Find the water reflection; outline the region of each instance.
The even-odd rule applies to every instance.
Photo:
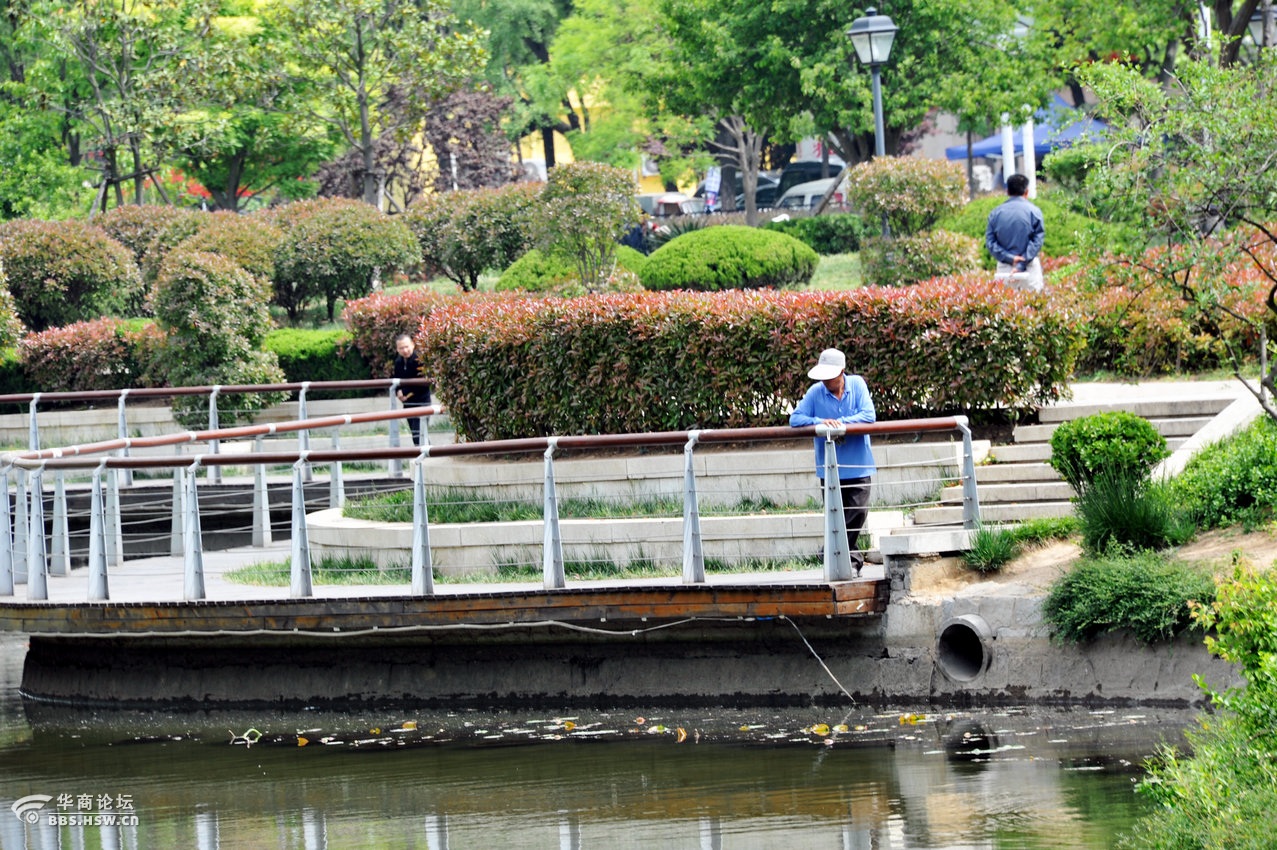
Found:
[[[855,710],[583,712],[570,715],[384,714],[208,712],[175,715],[84,711],[20,702],[7,676],[0,700],[0,850],[47,848],[332,848],[393,847],[456,850],[463,848],[763,848],[1108,848],[1141,810],[1131,790],[1139,760],[1188,722],[1192,712],[1021,711],[926,713],[921,709]],[[134,822],[77,824],[48,815],[111,814],[99,806],[107,797],[115,814],[122,802],[132,803]],[[50,797],[37,822],[26,823],[5,809],[33,793]]]

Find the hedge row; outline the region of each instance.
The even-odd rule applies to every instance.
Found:
[[[18,363],[29,384],[43,392],[83,391],[156,386],[162,384],[155,371],[164,335],[152,322],[104,318],[87,322],[81,322],[28,335],[18,344]]]
[[[446,296],[427,289],[413,289],[394,295],[376,293],[367,297],[348,301],[345,306],[343,317],[359,352],[370,365],[372,373],[370,377],[391,377],[395,353],[394,338],[404,333],[416,335],[425,319],[436,309],[448,303],[454,303],[458,296]]]
[[[1038,296],[1027,296],[984,281],[947,279],[902,289],[867,288],[851,292],[646,293],[598,295],[568,300],[517,299],[455,303],[433,310],[420,329],[424,370],[436,378],[459,434],[473,441],[552,434],[653,431],[780,424],[810,383],[804,375],[817,352],[832,345],[848,352],[851,369],[866,377],[881,418],[957,410],[1034,407],[1060,398],[1081,346],[1081,317]]]

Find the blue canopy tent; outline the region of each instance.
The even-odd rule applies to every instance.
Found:
[[[1053,150],[1069,146],[1084,136],[1095,137],[1101,136],[1108,127],[1102,120],[1086,117],[1074,121],[1079,111],[1069,105],[1057,94],[1050,109],[1038,110],[1034,117],[1034,157],[1039,161]],[[971,154],[973,158],[987,157],[1002,158],[1002,139],[999,133],[972,144]],[[968,153],[967,145],[963,144],[945,148],[945,155],[948,160],[966,160]],[[1014,136],[1014,153],[1018,156],[1023,153],[1023,134],[1017,130]]]

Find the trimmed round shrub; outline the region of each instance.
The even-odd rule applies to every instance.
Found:
[[[421,249],[405,223],[397,217],[389,217],[364,202],[342,199],[318,199],[291,204],[274,214],[273,220],[285,233],[275,255],[275,303],[284,308],[291,321],[297,321],[310,302],[322,297],[326,303],[328,320],[333,320],[336,301],[342,298],[357,298],[370,294],[374,273],[386,274],[421,262]]]
[[[204,214],[180,207],[152,205],[130,205],[112,208],[94,220],[97,225],[131,251],[146,283],[153,283],[161,263],[169,251],[197,232],[209,218]]]
[[[581,284],[576,266],[571,259],[557,252],[546,252],[533,248],[517,260],[502,273],[495,286],[496,291],[548,292],[567,295],[585,293],[585,287]],[[615,259],[616,268],[608,279],[611,291],[633,291],[637,286],[626,286],[617,282],[617,272],[628,273],[635,283],[641,279],[641,273],[648,260],[641,252],[624,245],[617,245]]]
[[[414,203],[403,218],[420,245],[423,262],[456,283],[464,291],[475,291],[480,276],[484,271],[505,269],[530,248],[533,242],[531,230],[532,212],[539,200],[542,184],[518,183],[495,189],[477,189],[427,195]]]
[[[99,228],[79,221],[69,220],[60,222],[10,221],[0,227],[0,255],[19,317],[26,326],[36,331],[108,315],[138,315],[143,308],[142,280],[133,257],[126,248]]]
[[[264,341],[264,349],[274,353],[288,382],[366,380],[372,377],[371,365],[360,353],[351,334],[343,330],[314,330],[287,328],[269,332]],[[362,395],[366,391],[349,391],[354,395]]]
[[[766,222],[762,228],[784,233],[800,240],[821,255],[828,255],[859,252],[863,237],[873,233],[873,229],[867,226],[859,215],[848,213],[837,213],[825,215]]]
[[[909,236],[932,228],[941,217],[963,205],[967,186],[965,172],[961,164],[913,157],[879,157],[852,167],[847,178],[848,203],[868,221],[879,222],[886,216],[892,233],[899,236]]]
[[[1146,479],[1153,466],[1170,454],[1165,439],[1146,419],[1125,411],[1109,411],[1068,421],[1058,426],[1051,436],[1052,455],[1048,464],[1080,493],[1100,476],[1138,481]]]
[[[168,334],[163,353],[164,378],[173,386],[272,383],[284,381],[275,355],[260,348],[272,325],[268,308],[268,286],[231,260],[209,252],[172,251],[163,262],[153,295],[156,320]],[[246,419],[259,410],[282,399],[281,393],[225,394],[218,396],[219,419],[224,427]],[[204,398],[184,396],[174,399],[174,415],[185,427],[200,428],[207,424],[207,402]]]
[[[735,225],[724,225],[689,233],[653,252],[640,272],[642,283],[648,289],[714,291],[736,289],[771,288],[802,285],[810,281],[819,259],[815,251],[795,238],[780,233]]]
[[[963,274],[979,268],[978,257],[979,245],[972,239],[964,235],[937,230],[914,235],[891,238],[869,237],[864,240],[860,254],[862,281],[868,285],[906,285],[934,278]]]
[[[77,323],[28,335],[18,345],[19,360],[27,378],[41,392],[54,392],[121,389],[153,385],[153,367],[164,339],[164,333],[151,321],[105,318]]]
[[[269,283],[274,277],[274,254],[283,239],[283,231],[264,220],[231,212],[218,212],[209,215],[198,232],[182,241],[178,247],[182,250],[206,252],[223,256],[235,262],[260,280]]]

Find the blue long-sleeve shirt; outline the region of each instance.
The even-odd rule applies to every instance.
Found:
[[[819,424],[828,418],[844,423],[871,423],[876,421],[876,412],[866,383],[859,375],[844,375],[844,387],[842,397],[837,399],[820,381],[812,385],[790,415],[790,426],[797,427]],[[870,445],[870,437],[865,434],[849,434],[836,441],[836,455],[840,480],[868,477],[875,474],[876,468]],[[825,473],[825,437],[819,436],[814,441],[816,474],[823,481]]]
[[[1022,257],[1026,264],[1038,256],[1043,244],[1045,235],[1042,212],[1023,196],[1013,196],[994,209],[989,216],[986,229],[986,245],[990,253],[999,263],[1012,264],[1016,256]]]

